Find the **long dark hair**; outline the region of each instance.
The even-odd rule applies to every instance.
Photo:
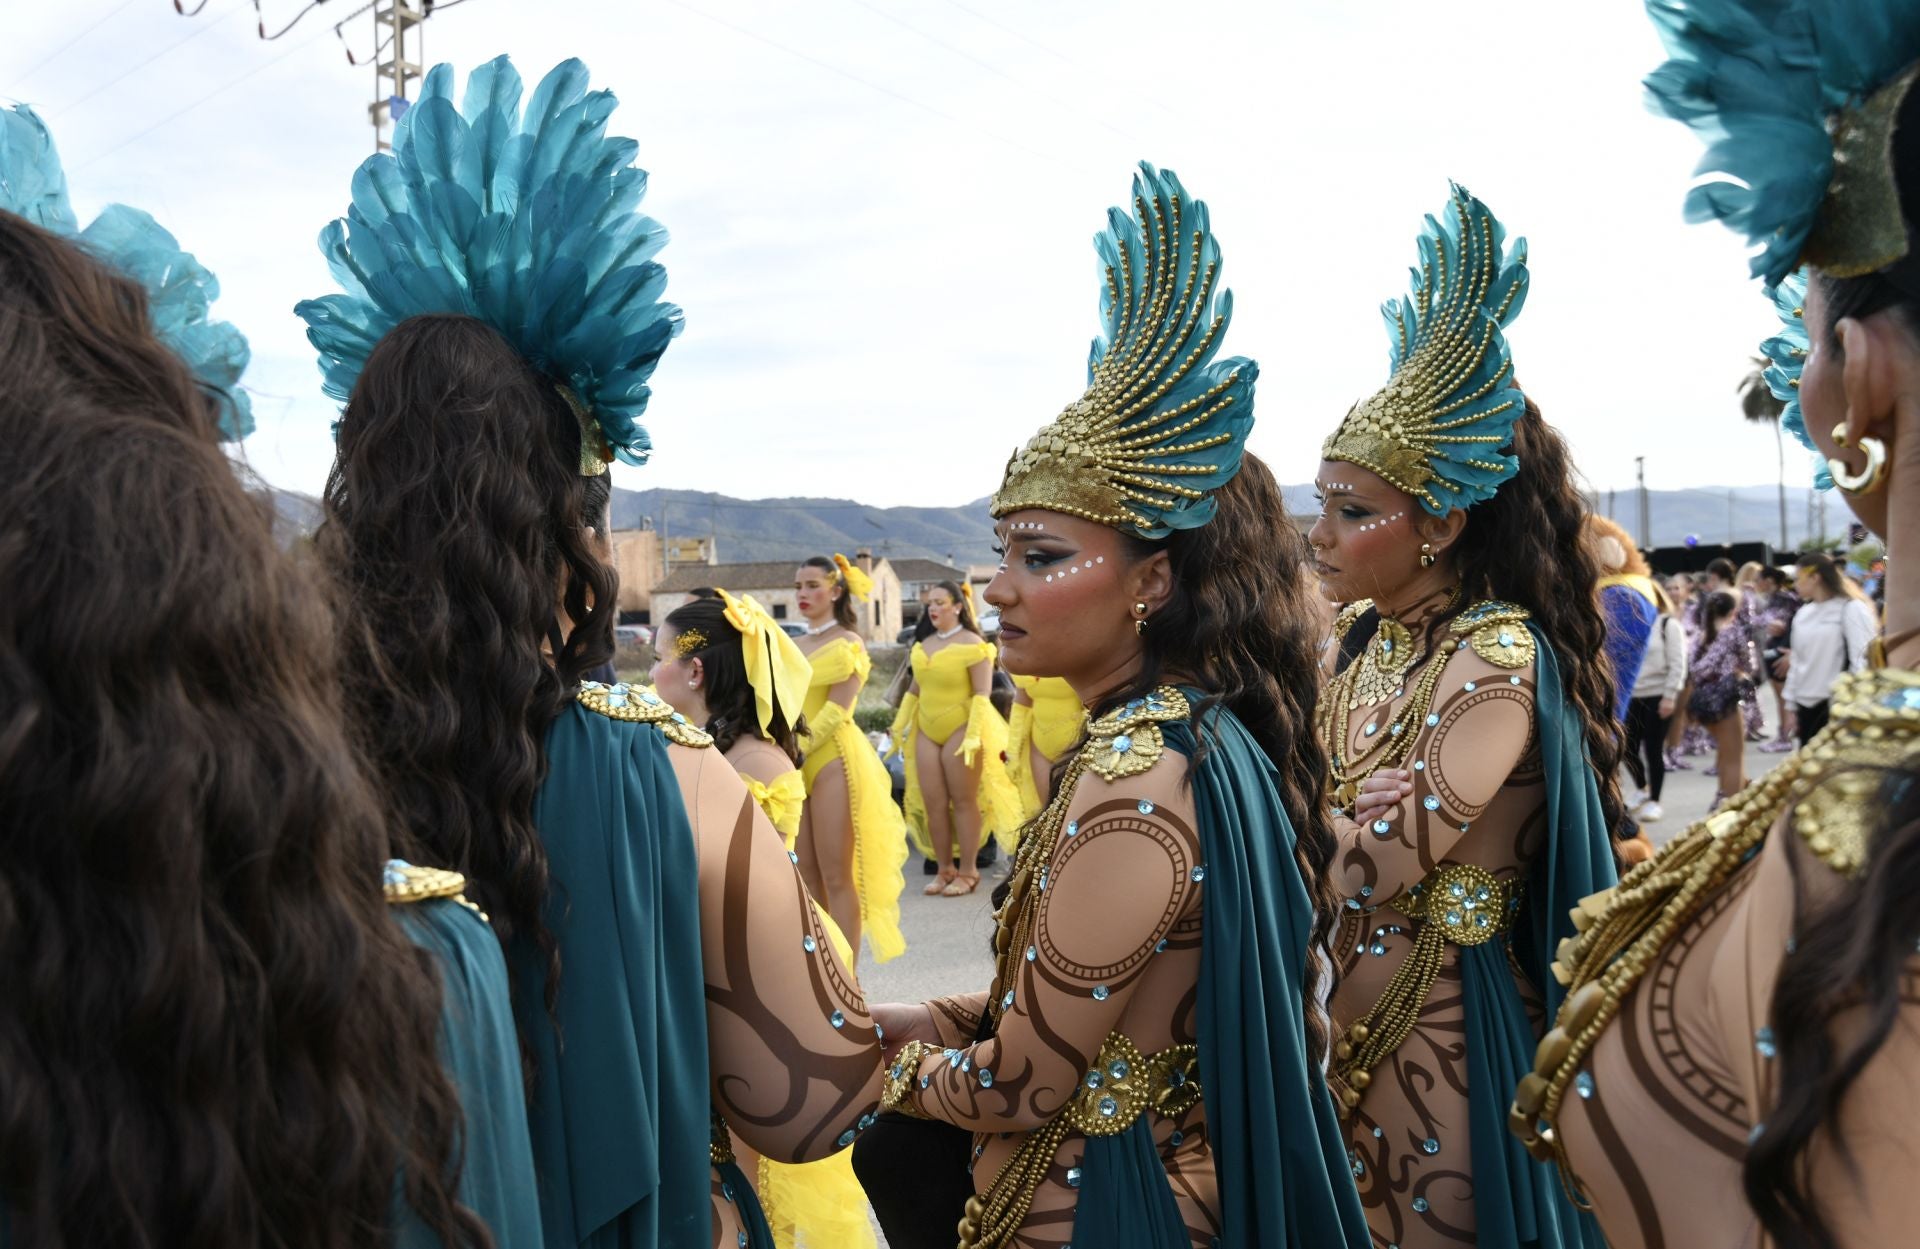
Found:
[[[1145,694],[1174,677],[1192,680],[1207,694],[1202,706],[1223,705],[1243,723],[1276,767],[1283,806],[1297,834],[1295,854],[1316,910],[1309,966],[1302,982],[1310,1052],[1317,1061],[1326,1055],[1329,1039],[1318,993],[1328,969],[1324,949],[1337,908],[1330,873],[1336,845],[1323,798],[1327,764],[1312,723],[1322,619],[1305,576],[1307,549],[1304,537],[1289,523],[1281,491],[1265,463],[1248,453],[1237,476],[1215,493],[1218,511],[1211,522],[1152,543],[1125,534],[1127,556],[1138,561],[1162,550],[1169,555],[1173,589],[1144,632],[1142,665],[1135,680],[1094,709],[1095,716]]]
[[[959,619],[962,627],[972,632],[979,633],[979,628],[970,597],[966,594],[958,583],[950,580],[944,580],[937,583],[937,587],[948,592],[959,608]],[[922,611],[923,618],[928,617],[928,613]],[[928,631],[932,632],[931,623]]]
[[[1803,558],[1800,563],[1801,568],[1811,571],[1832,598],[1847,598],[1847,590],[1837,561],[1823,553],[1813,553]]]
[[[755,694],[749,680],[742,652],[742,634],[727,620],[725,603],[717,597],[698,596],[667,615],[664,625],[676,632],[676,656],[702,660],[709,718],[704,728],[714,739],[714,747],[724,754],[744,734],[762,736],[781,749],[796,765],[800,759],[795,722],[800,720],[799,709],[782,707],[776,693],[768,692],[774,708],[765,733],[758,724]],[[705,640],[696,650],[678,651],[678,642],[696,629]]]
[[[1816,1136],[1826,1132],[1848,1156],[1856,1145],[1838,1129],[1842,1103],[1862,1071],[1883,1046],[1901,1009],[1905,973],[1920,935],[1920,911],[1912,902],[1920,883],[1920,768],[1890,769],[1871,811],[1878,807],[1863,869],[1822,904],[1812,904],[1800,883],[1801,847],[1791,844],[1796,880],[1795,938],[1782,963],[1769,1012],[1777,1046],[1778,1098],[1743,1163],[1744,1192],[1772,1240],[1783,1249],[1832,1249],[1837,1244],[1811,1185],[1805,1154]],[[1908,333],[1911,346],[1920,347],[1920,281],[1914,257],[1898,263],[1898,281],[1883,272],[1840,280],[1815,271],[1827,311],[1828,333],[1820,348],[1840,358],[1843,350],[1832,328],[1842,319],[1889,313]],[[1907,95],[1894,131],[1894,160],[1903,213],[1911,221],[1920,196],[1920,97]],[[1835,1046],[1835,1021],[1843,1012],[1862,1016],[1864,1028],[1847,1028],[1845,1046]]]
[[[839,589],[839,595],[832,600],[833,613],[836,624],[850,630],[857,630],[857,619],[854,606],[854,596],[835,560],[826,556],[814,556],[805,560],[803,566],[815,567],[824,571],[828,581]]]
[[[615,575],[594,551],[590,529],[605,514],[605,479],[579,475],[579,422],[553,382],[536,374],[497,332],[471,317],[434,314],[406,320],[389,332],[372,352],[337,428],[338,454],[327,483],[319,549],[345,592],[349,698],[396,813],[434,861],[468,873],[503,943],[519,935],[546,954],[545,999],[551,1009],[560,971],[557,947],[542,918],[550,887],[547,855],[531,815],[535,794],[546,773],[545,735],[587,671],[612,657],[616,595]]]
[[[1583,539],[1587,509],[1575,479],[1571,456],[1564,441],[1529,398],[1506,450],[1520,459],[1520,472],[1500,486],[1493,497],[1466,510],[1466,526],[1453,549],[1454,565],[1465,588],[1460,610],[1485,597],[1525,606],[1553,648],[1565,692],[1580,717],[1588,760],[1595,776],[1608,829],[1618,829],[1625,814],[1616,773],[1624,752],[1624,733],[1614,710],[1614,675],[1604,650],[1605,624],[1595,593],[1567,593],[1566,586],[1594,587],[1603,574],[1589,542]],[[1438,631],[1456,611],[1433,623]]]
[[[48,233],[0,211],[0,448],[0,830],[0,1214],[15,1246],[148,1245],[340,1247],[382,1242],[392,1235],[398,1190],[444,1243],[489,1244],[486,1228],[456,1201],[461,1106],[439,1059],[440,982],[432,957],[408,941],[381,897],[389,829],[344,725],[332,624],[320,588],[272,544],[269,508],[247,495],[215,441],[214,405],[150,331],[143,292]]]
[[[1715,591],[1705,597],[1705,604],[1702,611],[1702,632],[1699,651],[1704,652],[1713,643],[1719,632],[1721,619],[1730,619],[1737,611],[1739,605],[1730,591]]]

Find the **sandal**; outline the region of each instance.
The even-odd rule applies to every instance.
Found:
[[[945,894],[948,887],[954,883],[957,875],[956,869],[948,866],[940,866],[936,878],[925,886],[923,890],[923,896],[937,896]]]
[[[978,871],[971,873],[956,873],[942,891],[942,896],[951,897],[967,896],[975,891],[981,882],[981,877]]]

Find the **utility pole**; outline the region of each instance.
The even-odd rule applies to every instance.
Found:
[[[1645,480],[1645,456],[1635,457],[1638,495],[1638,525],[1641,546],[1645,550],[1652,550],[1650,530],[1650,503]]]
[[[372,5],[377,49],[375,56],[375,97],[368,110],[375,134],[375,152],[390,150],[392,126],[409,106],[409,89],[423,74],[424,55],[422,26],[432,9],[431,0],[427,0],[424,10],[415,8],[408,0],[378,0]]]

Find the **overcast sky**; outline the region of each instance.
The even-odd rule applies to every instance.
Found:
[[[833,495],[879,504],[955,505],[992,491],[1009,452],[1080,393],[1099,286],[1091,239],[1142,157],[1174,170],[1211,209],[1236,310],[1226,349],[1260,361],[1253,446],[1287,482],[1310,479],[1324,434],[1385,379],[1386,345],[1377,305],[1404,290],[1417,227],[1457,178],[1530,242],[1532,294],[1511,337],[1519,379],[1573,442],[1579,466],[1597,488],[1630,486],[1639,454],[1654,488],[1773,481],[1773,434],[1742,424],[1734,388],[1773,318],[1728,231],[1683,223],[1679,205],[1700,148],[1684,128],[1646,113],[1639,82],[1662,55],[1639,3],[1571,5],[1530,0],[1184,0],[463,0],[426,24],[426,59],[466,69],[505,50],[531,82],[572,54],[622,100],[611,130],[635,137],[652,180],[647,207],[674,235],[663,257],[688,326],[654,376],[652,465],[618,473],[621,486],[709,489],[742,496]],[[33,102],[55,131],[82,219],[114,199],[150,210],[222,278],[217,313],[250,335],[257,429],[246,455],[275,484],[315,493],[325,478],[332,411],[292,304],[333,289],[313,241],[345,209],[350,173],[371,149],[372,70],[347,62],[373,45],[370,16],[333,30],[362,0],[327,0],[276,42],[260,42],[248,0],[210,0],[190,19],[165,0],[0,0],[0,97]],[[306,0],[259,0],[270,31],[294,18]],[[1802,485],[1802,454],[1789,446],[1790,484]]]

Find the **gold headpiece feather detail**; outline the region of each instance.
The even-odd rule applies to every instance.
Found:
[[[1256,364],[1243,358],[1214,359],[1231,316],[1231,294],[1217,286],[1220,256],[1205,203],[1189,200],[1175,175],[1143,163],[1134,182],[1134,216],[1114,208],[1096,246],[1104,265],[1103,335],[1092,344],[1087,391],[1011,457],[990,511],[997,518],[1028,507],[1063,512],[1152,539],[1206,523],[1215,512],[1211,493],[1237,474],[1250,425]]]
[[[700,629],[689,629],[676,636],[673,647],[676,658],[685,658],[704,649],[710,644],[707,636]]]

